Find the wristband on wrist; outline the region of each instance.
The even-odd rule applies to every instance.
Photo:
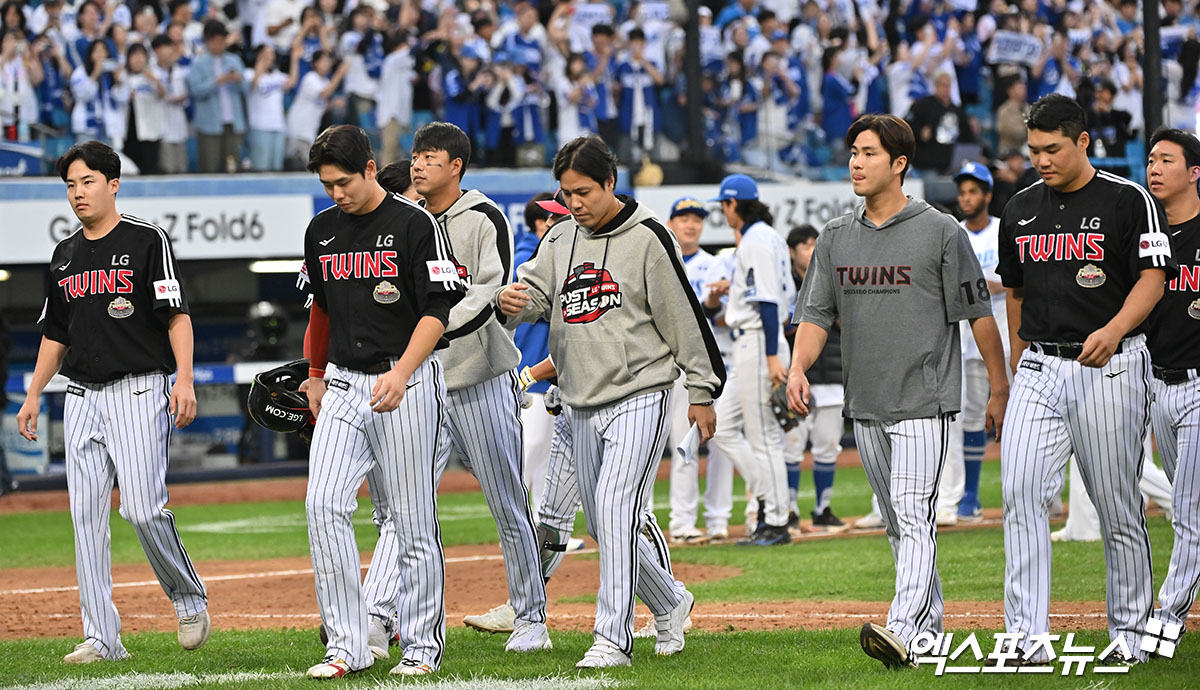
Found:
[[[309,369],[309,378],[323,378],[325,374],[325,370],[311,367]]]
[[[700,406],[711,406],[713,405],[713,401],[711,399],[710,401],[697,403],[690,403],[691,405]]]

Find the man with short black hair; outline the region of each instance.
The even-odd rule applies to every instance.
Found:
[[[1165,207],[1173,253],[1180,266],[1179,276],[1170,281],[1148,322],[1148,345],[1152,362],[1151,419],[1165,471],[1172,482],[1175,538],[1168,572],[1157,596],[1161,607],[1154,613],[1164,624],[1184,626],[1200,582],[1200,477],[1200,391],[1195,384],[1200,372],[1200,289],[1200,195],[1196,192],[1200,176],[1200,143],[1195,134],[1175,129],[1160,129],[1152,135],[1147,175],[1151,192]]]
[[[1066,462],[1074,452],[1082,480],[1099,511],[1105,547],[1109,630],[1113,643],[1100,654],[1103,664],[1135,664],[1147,657],[1140,645],[1154,604],[1149,541],[1138,484],[1149,405],[1151,371],[1144,322],[1163,294],[1166,276],[1176,270],[1162,212],[1142,186],[1093,167],[1086,154],[1090,140],[1081,106],[1074,100],[1054,93],[1033,104],[1027,122],[1029,151],[1042,180],[1012,197],[1001,217],[998,272],[1006,289],[1014,389],[1005,425],[1013,433],[1000,444],[1006,561],[1005,621],[1022,664],[1047,661],[1046,648],[1035,644],[1035,637],[1049,634],[1051,543],[1047,513],[1053,496],[1061,492]]]
[[[445,329],[452,307],[462,300],[464,291],[446,233],[426,210],[401,196],[388,193],[377,183],[375,163],[365,131],[343,124],[323,131],[311,147],[307,167],[316,174],[335,205],[314,217],[305,233],[305,266],[313,299],[305,345],[310,361],[307,395],[316,421],[311,450],[306,507],[318,605],[328,637],[326,657],[307,671],[309,678],[335,678],[367,668],[388,651],[371,649],[369,614],[363,595],[358,552],[351,522],[357,490],[370,471],[377,475],[372,500],[385,503],[396,533],[396,589],[404,595],[398,600],[399,639],[404,655],[392,675],[424,675],[436,672],[443,657],[445,637],[444,560],[437,516],[436,490],[441,471],[438,460],[446,395],[442,364],[434,350],[446,348]]]
[[[421,127],[414,136],[411,170],[413,185],[454,246],[457,271],[467,290],[463,299],[451,312],[445,336],[451,341],[445,354],[447,398],[447,433],[438,452],[441,466],[448,461],[452,446],[480,483],[498,529],[516,621],[505,650],[525,653],[552,648],[545,623],[546,593],[540,573],[539,550],[523,477],[523,442],[520,415],[521,386],[515,368],[521,359],[510,332],[497,320],[492,293],[513,280],[513,235],[504,212],[478,190],[461,190],[461,182],[471,158],[471,144],[465,133],[452,123],[434,122]]]
[[[198,170],[203,173],[234,172],[239,164],[242,142],[247,129],[247,124],[242,85],[244,66],[240,58],[226,50],[228,32],[221,20],[211,19],[205,22],[203,32],[207,53],[196,57],[190,64],[187,75],[187,85],[195,110],[193,121],[197,134]]]
[[[35,442],[42,391],[59,369],[69,381],[65,398],[66,470],[85,641],[63,658],[64,663],[80,664],[129,658],[120,638],[121,622],[113,601],[109,523],[112,487],[116,479],[121,487],[120,514],[130,522],[164,592],[170,598],[179,621],[178,640],[186,650],[205,644],[211,631],[206,590],[181,542],[172,513],[164,507],[169,498],[165,483],[172,425],[179,430],[191,424],[196,412],[192,365],[193,338],[189,310],[169,237],[162,228],[116,210],[122,163],[116,151],[98,141],[72,146],[56,164],[82,228],[57,244],[47,274],[46,295],[41,322],[43,335],[31,383],[17,418],[18,432]]]

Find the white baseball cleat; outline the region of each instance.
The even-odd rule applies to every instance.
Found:
[[[686,627],[690,620],[690,615],[695,603],[694,596],[689,591],[685,590],[684,596],[676,608],[664,615],[655,617],[655,625],[657,633],[657,641],[655,647],[655,654],[662,656],[669,656],[682,651],[685,645],[685,637]]]
[[[631,665],[632,661],[631,657],[626,655],[611,642],[603,638],[598,638],[582,659],[576,664],[576,668],[603,668],[625,666]]]
[[[525,621],[516,621],[515,629],[508,639],[505,650],[516,652],[533,652],[553,649],[552,643],[549,637],[547,628],[544,623]]]
[[[494,633],[514,633],[516,623],[515,612],[510,602],[505,603],[490,610],[484,614],[467,616],[463,619],[464,625],[483,632]]]
[[[312,679],[329,679],[342,677],[356,671],[355,669],[351,669],[345,660],[329,655],[322,662],[309,668],[305,677]]]
[[[388,649],[391,635],[388,630],[384,620],[374,615],[369,615],[368,638],[368,646],[374,658],[378,660],[389,659],[389,654]]]
[[[644,626],[633,633],[633,638],[638,639],[657,638],[657,631],[653,617],[650,618]]]
[[[390,670],[390,675],[419,676],[432,674],[437,671],[428,664],[418,661],[414,659],[404,658],[397,666]]]
[[[936,522],[937,526],[955,526],[958,522],[957,510],[938,510],[936,514]]]
[[[860,529],[880,529],[885,526],[883,521],[881,515],[875,512],[872,512],[861,518],[854,523],[855,528]]]
[[[63,662],[69,664],[87,664],[104,660],[103,656],[92,644],[84,642],[76,645],[74,651],[64,656]]]
[[[177,635],[179,643],[184,650],[194,650],[205,644],[211,635],[211,621],[207,609],[191,616],[178,618],[178,631]]]
[[[694,527],[670,533],[670,540],[671,544],[676,545],[701,544],[705,543],[709,541],[709,537],[705,532]]]

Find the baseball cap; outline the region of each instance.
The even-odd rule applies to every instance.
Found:
[[[741,200],[758,199],[758,192],[757,185],[753,179],[743,174],[734,174],[726,177],[721,181],[719,196],[709,201]]]
[[[706,218],[709,212],[700,201],[692,197],[683,197],[674,202],[670,210],[669,218],[672,219],[680,215],[690,213],[698,215],[702,218]]]
[[[561,188],[559,188],[551,200],[546,200],[535,202],[541,209],[555,215],[570,215],[570,211],[565,205]]]
[[[989,189],[994,186],[994,180],[992,174],[986,165],[972,161],[967,161],[953,179],[956,184],[965,179],[973,179],[986,184]]]

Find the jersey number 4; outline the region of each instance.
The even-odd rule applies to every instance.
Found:
[[[973,285],[971,281],[963,282],[960,286],[965,294],[968,304],[974,305],[978,301],[989,300],[989,293],[987,281],[983,278],[979,278]]]

